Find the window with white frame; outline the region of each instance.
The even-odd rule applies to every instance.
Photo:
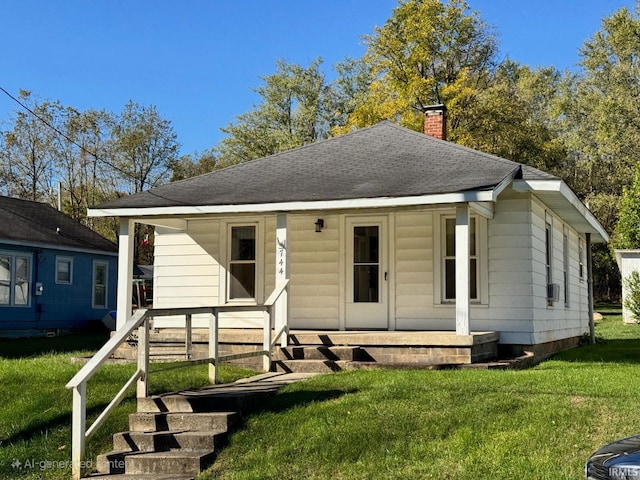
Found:
[[[256,225],[230,225],[230,231],[229,254],[229,277],[228,300],[248,300],[256,298],[257,271],[256,238]]]
[[[553,231],[552,218],[549,214],[545,214],[545,266],[546,272],[547,294],[547,306],[553,306],[553,296],[551,293],[550,288],[552,288],[553,280]]]
[[[563,272],[564,292],[564,296],[565,306],[568,307],[569,305],[569,252],[568,229],[566,225],[563,228]]]
[[[107,308],[108,288],[108,262],[94,261],[93,266],[93,287],[92,304],[93,308]]]
[[[584,257],[585,253],[584,240],[581,238],[579,238],[579,257],[578,274],[580,282],[584,282],[584,263],[585,265]]]
[[[55,283],[58,284],[69,284],[69,285],[73,283],[73,257],[57,256],[56,259],[56,266]]]
[[[442,269],[443,277],[442,281],[443,289],[443,300],[449,301],[455,300],[456,296],[455,285],[456,287],[455,269],[455,231],[456,221],[455,217],[444,217],[443,220],[442,236],[443,254],[443,265]],[[469,251],[470,257],[469,274],[470,280],[469,291],[471,300],[479,300],[478,289],[479,280],[478,255],[479,248],[478,245],[477,222],[475,217],[470,217],[470,240]]]
[[[0,305],[5,306],[29,306],[31,298],[31,256],[16,254],[5,252],[0,252]]]

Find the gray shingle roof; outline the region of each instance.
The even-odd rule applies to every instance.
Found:
[[[512,173],[530,178],[549,179],[554,177],[538,170],[488,154],[436,139],[386,121],[349,134],[319,142],[156,188],[131,196],[104,203],[95,208],[132,208],[186,206],[232,205],[415,196],[491,189]]]
[[[46,204],[8,197],[0,196],[0,245],[4,239],[13,242],[27,242],[66,248],[73,250],[81,249],[102,251],[106,253],[117,253],[118,249],[115,244],[74,220]]]

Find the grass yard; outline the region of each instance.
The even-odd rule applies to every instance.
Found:
[[[530,370],[518,371],[357,371],[325,376],[289,386],[248,420],[246,428],[234,434],[216,462],[200,479],[470,479],[584,479],[584,462],[600,446],[622,437],[640,433],[640,325],[622,325],[619,310],[608,310],[595,331],[608,342],[566,352]]]
[[[0,479],[68,479],[71,475],[71,391],[64,386],[82,366],[70,362],[71,357],[90,355],[102,346],[108,339],[107,335],[93,334],[46,339],[0,340],[0,383],[3,395],[0,404]],[[135,370],[135,365],[105,365],[88,383],[88,417],[90,422],[104,408]],[[207,366],[202,365],[153,374],[167,365],[152,365],[151,393],[163,392],[208,385]],[[135,411],[135,388],[129,396],[88,442],[87,460],[95,462],[96,455],[111,449],[113,432],[126,430],[128,426],[128,414]],[[221,379],[227,381],[247,375],[248,371],[224,366],[221,370]]]

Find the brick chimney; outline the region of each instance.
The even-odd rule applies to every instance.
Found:
[[[442,103],[437,105],[429,106],[425,108],[424,131],[425,134],[438,139],[446,140],[446,106]]]

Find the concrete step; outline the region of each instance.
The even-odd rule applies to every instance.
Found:
[[[183,432],[122,432],[114,434],[113,439],[113,448],[117,451],[164,451],[180,449],[187,450],[212,450],[224,440],[226,436],[226,432],[200,432],[187,431]]]
[[[160,413],[140,412],[129,415],[129,427],[131,432],[143,432],[194,431],[220,433],[227,432],[237,420],[237,414],[233,412],[185,413]]]
[[[138,399],[138,413],[215,413],[236,412],[240,415],[251,408],[257,403],[262,401],[266,396],[275,395],[278,387],[267,388],[261,385],[255,387],[253,391],[249,388],[244,388],[241,394],[230,391],[222,391],[209,394],[205,392],[195,395],[170,394],[142,399]]]
[[[167,474],[99,474],[93,474],[87,477],[81,477],[85,480],[195,480],[195,475]]]
[[[314,345],[310,346],[292,346],[277,349],[274,353],[274,360],[329,360],[336,361],[340,360],[353,361],[359,361],[368,359],[364,350],[357,346],[321,346]]]
[[[114,451],[98,456],[97,463],[97,471],[102,474],[120,474],[133,475],[142,474],[165,475],[174,474],[178,476],[196,475],[212,464],[216,453],[212,450],[173,450],[161,452],[144,452]]]
[[[345,360],[277,360],[272,362],[272,367],[276,372],[297,373],[327,373],[340,371],[349,369],[349,366],[352,362]]]
[[[180,474],[189,474],[196,475],[211,465],[215,458],[215,452],[210,450],[206,451],[191,451],[177,450],[175,451],[146,453],[139,455],[131,455],[126,457],[126,464],[125,469],[126,473],[165,474],[176,472]]]

